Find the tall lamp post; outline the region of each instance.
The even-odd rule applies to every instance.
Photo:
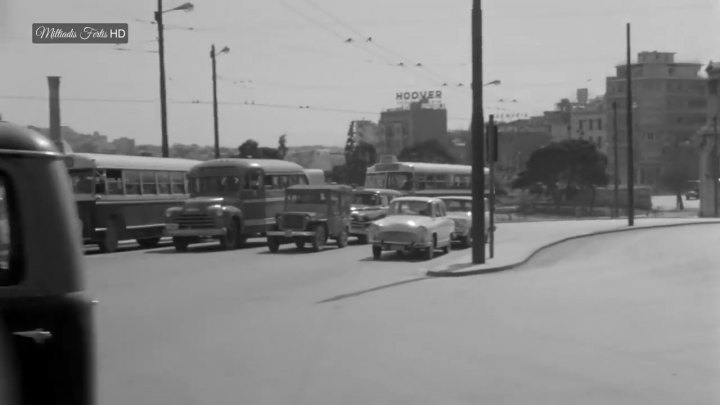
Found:
[[[218,122],[218,113],[217,90],[216,61],[216,56],[220,54],[227,53],[229,52],[229,47],[226,46],[218,52],[216,52],[214,43],[211,47],[211,51],[210,55],[212,62],[212,74],[213,96],[213,109],[214,131],[214,138],[215,158],[220,159],[219,133]]]
[[[485,208],[485,172],[485,151],[483,96],[482,36],[482,19],[481,0],[473,0],[471,19],[472,35],[472,93],[472,110],[471,139],[473,156],[472,161],[472,230],[473,234],[472,259],[472,264],[485,264],[485,220],[484,216]]]
[[[167,126],[167,113],[165,68],[164,53],[164,39],[163,14],[172,11],[184,11],[189,12],[194,9],[194,5],[188,2],[168,10],[163,10],[162,4],[162,0],[157,0],[157,10],[154,15],[155,22],[157,23],[158,29],[159,55],[160,83],[161,120],[162,142],[162,157],[169,157],[169,150]]]
[[[720,164],[719,160],[720,152],[717,124],[718,114],[716,113],[713,118],[713,124],[714,148],[713,181],[713,190],[714,196],[713,200],[714,210],[714,217],[718,217],[718,184],[720,180]]]

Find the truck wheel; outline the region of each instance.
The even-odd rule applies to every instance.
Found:
[[[185,238],[178,237],[174,237],[173,240],[173,244],[176,250],[181,252],[185,252],[188,250],[189,240]]]
[[[348,234],[347,229],[342,229],[341,233],[337,239],[337,246],[340,248],[344,248],[348,243]]]
[[[380,260],[382,255],[382,248],[379,246],[374,246],[372,247],[373,259],[376,260]]]
[[[315,227],[315,235],[312,241],[312,245],[313,251],[318,252],[322,249],[325,244],[326,238],[326,231],[324,225],[319,225]]]
[[[136,242],[141,246],[139,247],[147,249],[149,248],[153,248],[157,247],[161,238],[159,237],[153,237],[155,238],[140,239],[136,239]]]
[[[119,227],[116,220],[112,220],[108,222],[103,241],[100,242],[99,245],[101,252],[106,253],[111,253],[117,251],[119,243]]]
[[[270,236],[268,237],[267,238],[267,244],[270,251],[270,252],[274,253],[278,252],[279,248],[279,242],[277,237],[274,237]]]
[[[220,244],[223,250],[229,250],[236,249],[238,244],[239,232],[239,227],[236,220],[231,220],[229,226],[227,227],[226,234],[220,238]]]
[[[295,244],[297,249],[303,249],[305,246],[305,241],[303,240],[298,240],[294,242],[296,243]]]

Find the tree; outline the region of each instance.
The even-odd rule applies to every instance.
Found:
[[[361,140],[356,140],[356,124],[353,120],[348,128],[347,139],[345,149],[345,154],[346,160],[342,174],[344,178],[344,183],[349,184],[356,184],[360,185],[364,184],[367,167],[373,165],[377,160],[377,153],[374,146]]]
[[[513,189],[532,189],[541,184],[546,194],[551,196],[558,208],[563,199],[567,200],[572,198],[579,190],[588,190],[593,194],[589,204],[591,209],[594,205],[596,187],[606,185],[610,179],[607,173],[607,157],[597,150],[595,143],[585,140],[569,139],[558,142],[554,142],[533,152],[526,165],[527,170],[520,173],[512,183]]]
[[[242,144],[238,148],[240,153],[239,158],[258,158],[258,149],[259,145],[256,141],[252,139],[248,139]]]
[[[440,163],[446,163],[453,164],[457,162],[447,151],[439,141],[435,140],[430,140],[407,147],[402,150],[398,156],[398,161],[415,162]]]
[[[666,163],[661,174],[660,181],[661,185],[670,190],[676,197],[676,207],[680,210],[684,209],[682,194],[687,186],[689,180],[694,180],[697,176],[698,169],[697,160],[697,152],[689,142],[677,140],[671,144],[666,144],[663,152],[663,159]]]

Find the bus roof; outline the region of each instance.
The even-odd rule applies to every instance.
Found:
[[[216,159],[202,162],[193,167],[192,172],[206,168],[233,168],[238,169],[258,167],[267,172],[303,172],[303,167],[295,163],[283,160],[269,159],[255,159],[233,158],[225,158],[223,159]]]
[[[373,170],[378,171],[401,171],[406,168],[410,168],[414,171],[419,171],[429,173],[445,173],[449,172],[462,173],[466,173],[470,174],[472,171],[472,166],[468,165],[434,163],[414,162],[397,162],[395,163],[378,163],[372,166]],[[484,172],[489,175],[489,168],[485,166]]]
[[[317,190],[334,191],[346,193],[352,193],[352,187],[345,185],[341,185],[323,184],[321,185],[294,185],[286,189],[289,190]]]
[[[30,152],[35,152],[52,155],[60,156],[59,152],[48,138],[33,130],[4,121],[0,121],[0,150],[5,151]]]
[[[74,153],[67,155],[66,159],[75,162],[82,162],[86,164],[75,164],[69,165],[69,169],[93,167],[99,169],[116,169],[139,170],[149,170],[188,171],[200,161],[176,158],[168,158],[122,155],[82,153]]]

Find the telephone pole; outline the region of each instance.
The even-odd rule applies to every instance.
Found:
[[[160,92],[161,114],[162,152],[162,157],[169,157],[169,147],[167,121],[166,83],[165,70],[164,45],[163,11],[162,6],[162,0],[157,0],[157,10],[155,13],[155,19],[158,29],[159,58],[160,80]]]
[[[483,99],[482,39],[482,17],[481,0],[473,0],[472,17],[472,79],[473,105],[471,138],[473,156],[472,161],[472,195],[473,199],[472,210],[472,229],[473,235],[472,264],[484,264],[486,260],[485,255],[485,237],[484,233],[485,225],[485,167],[484,163],[485,153]]]

